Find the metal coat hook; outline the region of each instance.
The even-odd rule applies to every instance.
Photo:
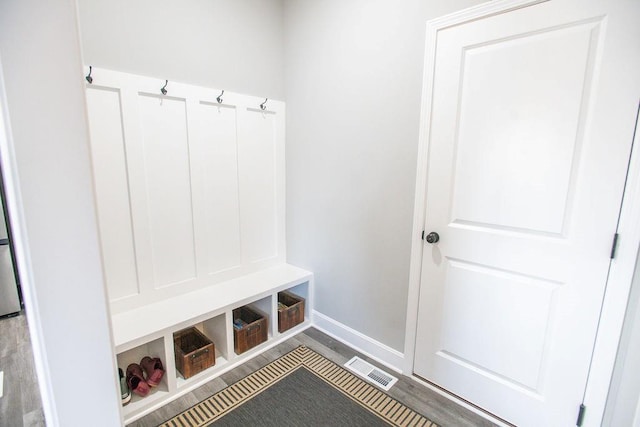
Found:
[[[268,98],[265,98],[265,101],[259,105],[261,110],[263,111],[266,110],[266,104],[268,100]]]
[[[86,81],[90,84],[92,84],[93,80],[93,78],[91,76],[92,70],[92,66],[89,66],[89,74],[85,77]]]
[[[219,104],[222,104],[223,101],[222,96],[224,94],[224,90],[223,89],[221,93],[216,99]]]
[[[168,80],[165,80],[165,85],[160,89],[162,90],[160,90],[163,95],[166,95],[167,93],[167,92],[166,88],[168,84]]]

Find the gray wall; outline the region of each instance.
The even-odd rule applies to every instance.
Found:
[[[429,19],[482,2],[475,0],[405,0],[401,1],[363,0],[338,1],[285,0],[285,79],[287,110],[287,247],[289,262],[309,269],[316,274],[316,310],[398,351],[403,351],[408,287],[409,265],[424,51],[425,23]]]
[[[282,0],[78,0],[83,55],[85,64],[110,69],[211,87],[219,87],[230,91],[282,100],[284,96]]]

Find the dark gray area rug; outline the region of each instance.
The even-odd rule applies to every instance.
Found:
[[[212,426],[229,427],[258,425],[291,427],[308,426],[360,426],[365,427],[386,426],[390,424],[362,406],[354,403],[351,399],[336,390],[304,367],[300,367],[269,388],[268,392],[262,393],[248,401],[213,423]]]
[[[380,390],[308,348],[301,346],[164,423],[161,427],[244,426],[399,426],[438,427],[435,423],[389,396]]]

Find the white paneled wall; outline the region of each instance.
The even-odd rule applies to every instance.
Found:
[[[264,111],[259,106],[266,99],[225,92],[221,102],[216,101],[222,90],[169,82],[166,96],[159,91],[165,82],[158,79],[93,68],[93,84],[86,84],[92,149],[92,156],[102,248],[108,292],[114,314],[250,273],[285,261],[284,210],[284,102],[268,100]]]
[[[243,126],[238,132],[241,143],[239,147],[239,176],[240,188],[249,188],[253,191],[240,192],[240,200],[243,233],[244,262],[253,263],[274,257],[278,252],[277,241],[277,230],[284,227],[284,222],[278,224],[284,217],[284,205],[278,207],[278,184],[284,185],[284,181],[279,183],[273,178],[277,176],[277,150],[276,139],[279,117],[272,113],[261,114],[260,110],[250,109],[244,114]],[[284,132],[284,125],[280,131]]]
[[[144,169],[144,180],[143,191],[136,196],[142,200],[146,199],[146,213],[148,224],[143,224],[143,216],[137,222],[134,211],[134,225],[146,226],[151,247],[150,253],[153,277],[153,287],[158,288],[189,282],[197,277],[194,223],[195,218],[192,200],[192,187],[190,170],[189,143],[187,123],[186,100],[169,98],[148,94],[138,94],[139,124],[142,136],[141,140],[142,162],[137,165],[131,163],[130,167]]]
[[[102,207],[100,227],[103,254],[109,254],[103,257],[106,280],[111,283],[109,294],[112,299],[119,299],[137,294],[139,290],[135,261],[135,249],[130,215],[121,215],[122,212],[130,212],[130,207],[126,163],[126,158],[121,117],[121,99],[117,90],[98,89],[87,91],[87,103],[90,111],[99,111],[101,114],[90,114],[89,119],[92,141],[92,155],[97,204]]]

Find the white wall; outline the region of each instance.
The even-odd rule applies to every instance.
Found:
[[[46,419],[49,426],[115,426],[120,424],[119,400],[100,257],[90,163],[83,80],[74,0],[41,1],[33,0],[5,0],[0,3],[0,59],[2,63],[6,102],[0,99],[6,121],[11,127],[11,140],[0,128],[0,145],[9,212],[14,234],[14,241]]]
[[[116,70],[210,87],[220,87],[230,91],[282,100],[284,96],[282,0],[78,0],[83,56],[85,64]]]
[[[358,0],[340,1],[286,0],[285,5],[285,80],[287,111],[287,241],[289,262],[309,269],[316,274],[316,310],[398,351],[403,352],[409,270],[409,265],[424,52],[425,26],[427,20],[480,3],[476,0],[439,1],[435,0]]]
[[[636,263],[635,273],[626,313],[625,320],[609,394],[603,425],[612,427],[619,426],[627,426],[640,427],[640,380],[638,376],[640,372],[640,256]]]

